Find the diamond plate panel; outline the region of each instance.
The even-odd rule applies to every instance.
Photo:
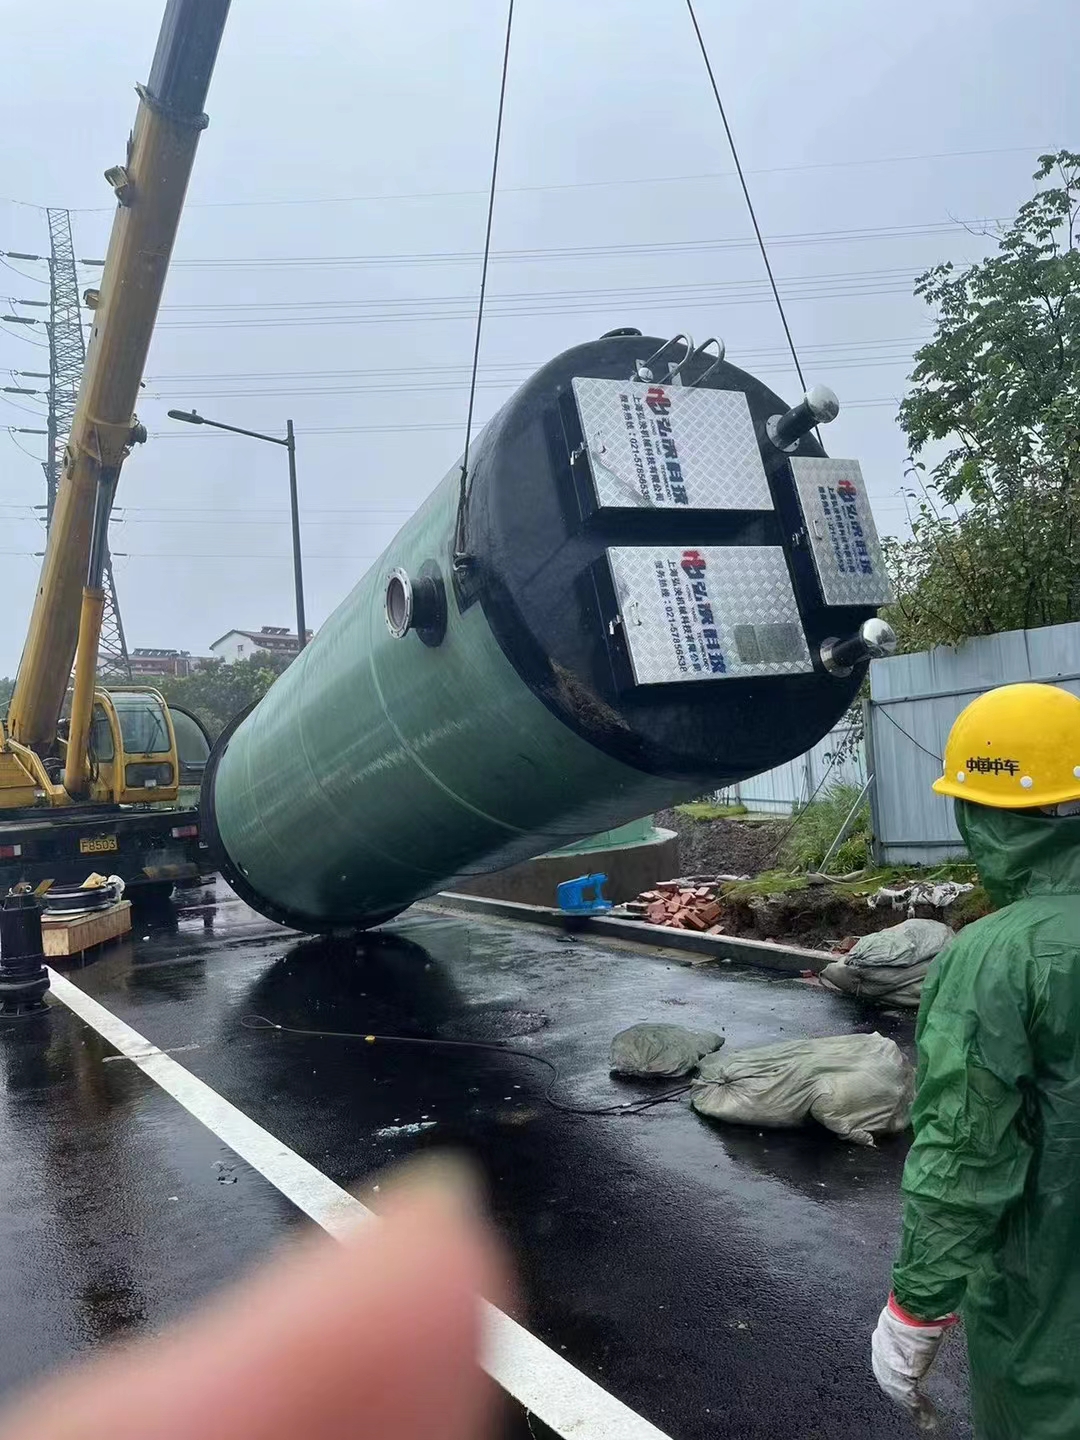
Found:
[[[610,547],[607,555],[635,680],[638,685],[740,677],[807,673],[812,667],[782,547]]]
[[[573,387],[597,500],[601,508],[678,508],[772,510],[772,502],[746,398],[741,392],[705,390],[602,379],[574,378]]]
[[[811,549],[826,605],[883,605],[893,598],[860,466],[856,461],[826,458],[797,458],[790,461],[803,512]]]

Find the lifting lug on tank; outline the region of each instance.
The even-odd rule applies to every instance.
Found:
[[[818,424],[831,422],[839,415],[840,404],[836,395],[829,387],[818,385],[810,388],[801,402],[784,413],[770,417],[766,425],[766,434],[776,448],[786,453],[791,453],[796,449],[800,440]]]
[[[830,639],[823,642],[820,651],[821,661],[827,671],[839,678],[845,678],[851,675],[855,666],[867,660],[886,657],[895,653],[897,646],[896,634],[888,623],[876,617],[865,621],[855,634],[845,639]]]

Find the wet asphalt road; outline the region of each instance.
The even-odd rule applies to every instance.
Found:
[[[723,1030],[729,1046],[876,1028],[908,1044],[912,1026],[794,981],[725,966],[688,966],[662,955],[501,923],[416,909],[386,930],[352,941],[303,940],[268,925],[224,891],[196,893],[185,907],[138,921],[132,938],[70,978],[333,1179],[364,1198],[381,1169],[417,1149],[448,1144],[475,1154],[487,1174],[493,1210],[519,1265],[525,1320],[538,1336],[677,1440],[717,1437],[893,1437],[913,1432],[880,1398],[868,1369],[868,1339],[886,1292],[898,1221],[902,1141],[868,1151],[848,1146],[820,1130],[769,1132],[710,1126],[679,1100],[635,1117],[572,1116],[545,1103],[550,1073],[519,1056],[257,1031],[254,1016],[305,1029],[501,1042],[549,1058],[560,1070],[554,1098],[576,1106],[605,1106],[644,1092],[607,1074],[607,1045],[618,1028],[648,1018]],[[57,1005],[47,1017],[0,1026],[0,1166],[6,1203],[0,1216],[0,1392],[118,1335],[159,1326],[265,1253],[304,1220],[288,1201],[76,1018]],[[953,1344],[931,1384],[957,1440],[968,1435],[962,1345]],[[529,1436],[520,1416],[509,1417],[508,1435]]]

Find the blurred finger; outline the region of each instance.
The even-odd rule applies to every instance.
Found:
[[[389,1189],[382,1215],[344,1245],[320,1235],[227,1294],[204,1313],[175,1332],[100,1361],[28,1399],[0,1427],[0,1440],[163,1440],[432,1440],[481,1440],[489,1431],[495,1388],[479,1368],[479,1295],[498,1299],[504,1285],[498,1248],[458,1179],[407,1179]]]

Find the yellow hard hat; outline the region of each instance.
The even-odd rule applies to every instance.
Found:
[[[934,791],[985,806],[1007,809],[1042,807],[1080,800],[1080,697],[1051,684],[1017,683],[990,690],[970,703],[957,718],[946,741],[943,775],[933,785]]]

